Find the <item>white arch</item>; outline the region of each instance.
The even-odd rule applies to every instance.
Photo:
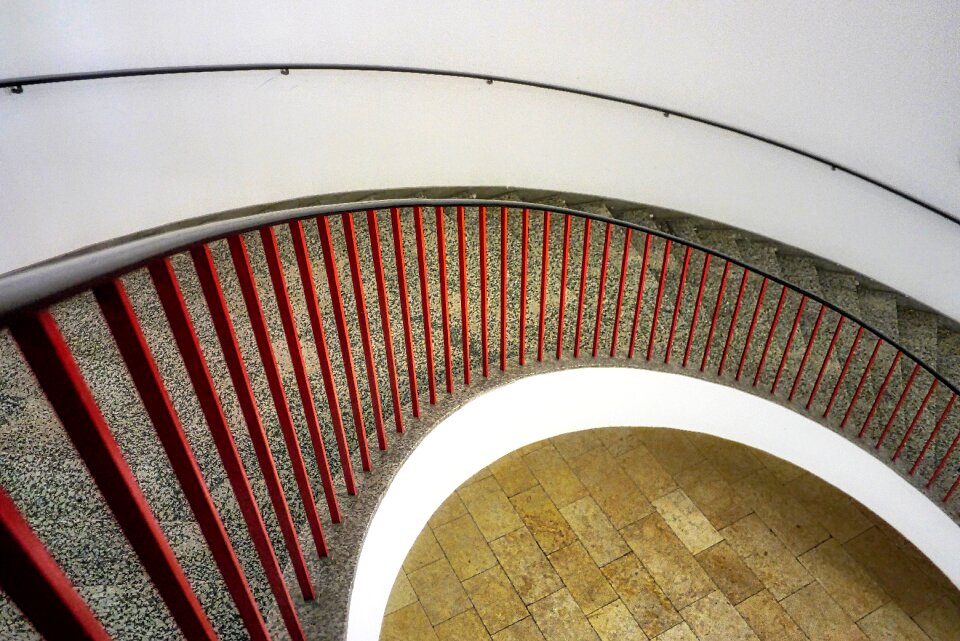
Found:
[[[960,529],[946,514],[889,468],[857,446],[803,416],[774,403],[725,386],[675,374],[627,368],[583,368],[531,376],[493,390],[473,400],[436,426],[403,464],[378,507],[361,550],[351,598],[347,638],[353,640],[378,639],[382,616],[394,579],[410,547],[436,508],[471,474],[521,446],[559,434],[588,428],[625,425],[665,426],[703,432],[747,444],[801,466],[846,492],[891,524],[928,556],[954,583],[960,585]]]

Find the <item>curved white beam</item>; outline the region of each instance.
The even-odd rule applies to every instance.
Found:
[[[632,425],[662,426],[703,432],[756,447],[810,471],[855,498],[892,525],[929,557],[955,584],[960,585],[960,529],[947,515],[882,463],[857,446],[799,414],[771,402],[728,387],[674,374],[627,368],[584,368],[532,376],[500,387],[472,400],[435,427],[403,464],[378,507],[361,550],[351,598],[347,638],[358,641],[378,638],[382,616],[394,579],[414,541],[437,507],[473,473],[523,445],[562,433],[597,427]]]

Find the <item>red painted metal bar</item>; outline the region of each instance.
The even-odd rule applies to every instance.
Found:
[[[646,360],[651,360],[655,343],[655,339],[660,311],[665,288],[666,278],[669,265],[669,258],[672,245],[672,241],[667,238],[665,244],[658,289],[656,298],[656,302],[653,315],[646,356]]]
[[[351,279],[359,328],[370,397],[371,409],[373,414],[379,449],[383,451],[387,450],[387,444],[384,414],[381,404],[379,382],[377,377],[376,366],[373,354],[373,347],[367,311],[367,306],[359,260],[355,229],[353,219],[353,212],[341,215],[343,226]],[[335,272],[337,266],[333,263]]]
[[[692,346],[692,341],[696,328],[701,307],[709,270],[711,259],[711,255],[707,253],[704,256],[704,260],[694,309],[684,353],[682,365],[685,368],[688,364]]]
[[[506,356],[507,347],[506,343],[507,327],[507,289],[508,281],[507,262],[508,258],[507,253],[507,225],[508,215],[506,207],[501,207],[500,224],[500,345],[500,370],[505,372],[507,359]]]
[[[891,458],[892,462],[898,460],[907,442],[915,429],[920,417],[926,408],[932,396],[936,390],[939,384],[939,380],[934,377],[927,392],[917,410],[909,426],[895,452]]]
[[[356,375],[348,327],[342,297],[340,281],[335,257],[333,251],[330,227],[328,217],[318,217],[316,221],[319,234],[321,249],[334,316],[351,407],[352,415],[361,458],[362,469],[367,472],[373,467],[369,452],[364,418],[359,396],[359,388]]]
[[[884,397],[885,390],[890,382],[893,375],[899,362],[902,357],[902,352],[898,351],[893,358],[883,381],[879,389],[875,395],[874,401],[864,421],[858,434],[858,438],[862,438],[868,428],[869,424],[878,408],[880,402]]]
[[[449,309],[449,296],[447,280],[445,236],[444,229],[444,207],[435,207],[435,218],[438,248],[439,282],[443,336],[443,347],[446,389],[448,393],[453,393],[452,351],[451,344]]]
[[[591,219],[584,219],[583,242],[578,303],[574,342],[574,358],[579,357],[580,349],[580,341],[582,330],[582,324],[585,302],[586,287],[590,248],[589,243],[590,239]]]
[[[628,350],[628,358],[633,358],[635,350],[637,333],[642,307],[648,261],[650,252],[651,238],[651,234],[646,234],[637,294]]]
[[[802,295],[795,316],[776,374],[774,381],[771,387],[771,394],[775,394],[785,368],[790,351],[797,332],[804,309],[808,300],[807,295]]]
[[[482,350],[482,374],[486,379],[489,375],[489,347],[488,324],[487,277],[486,218],[486,206],[480,206],[478,212],[480,275],[481,334]]]
[[[204,245],[193,248],[190,252],[227,366],[268,492],[292,564],[302,593],[307,600],[314,598],[312,587],[285,493],[283,489],[242,355],[214,262],[209,247]],[[315,510],[307,518],[316,519],[315,527],[311,525],[318,556],[327,556],[328,551],[319,520]]]
[[[543,211],[543,241],[541,257],[540,311],[539,316],[537,357],[538,361],[543,361],[544,352],[547,291],[549,260],[550,211]]]
[[[888,419],[888,420],[875,446],[876,449],[879,449],[887,436],[911,388],[920,369],[919,364],[915,364],[898,400]]]
[[[825,306],[821,304],[816,320],[799,366],[793,382],[788,399],[792,402],[800,384],[804,370],[815,343],[817,335],[819,330],[826,310]]]
[[[960,431],[959,429],[951,444],[946,451],[925,486],[929,488],[935,483],[950,459],[954,451],[960,442]]]
[[[466,254],[465,221],[465,212],[463,206],[457,206],[458,234],[459,272],[460,294],[460,303],[462,327],[461,337],[462,347],[464,384],[469,386],[471,376],[469,314],[467,279]]]
[[[750,271],[744,270],[742,275],[735,305],[728,329],[726,338],[718,370],[718,376],[722,376],[729,350],[737,325],[737,321]]]
[[[840,388],[847,374],[852,361],[853,356],[861,340],[864,329],[861,325],[857,330],[855,337],[841,370],[832,393],[822,416],[825,417],[829,414],[836,400]]]
[[[299,641],[305,637],[271,541],[268,534],[219,399],[169,258],[151,264],[148,268],[172,333],[204,415],[250,536],[279,608],[286,627],[292,638]]]
[[[391,208],[391,223],[398,279],[402,321],[404,332],[404,341],[406,357],[406,362],[414,417],[420,417],[420,409],[415,359],[413,344],[405,261],[400,217],[398,208]]]
[[[939,433],[957,398],[957,393],[952,393],[950,398],[946,404],[934,428],[928,437],[922,449],[909,472],[911,476],[915,474],[920,464],[934,440]]]
[[[422,218],[422,207],[414,207],[415,238],[417,247],[418,273],[423,320],[429,399],[430,404],[436,404],[436,383],[433,348],[432,327],[429,300],[429,294],[426,259],[426,250]]]
[[[382,252],[376,215],[376,210],[367,210],[367,217],[368,229],[371,245],[371,252],[374,264],[374,270],[376,279],[378,303],[388,372],[395,426],[397,432],[401,434],[404,430],[402,419],[402,410],[399,392],[398,376],[395,359],[393,338],[390,321],[382,256]]]
[[[571,225],[571,216],[564,214],[563,245],[561,267],[560,294],[558,309],[558,327],[557,336],[556,359],[560,360],[562,356],[564,333],[564,325],[566,302],[566,295],[568,271],[569,244]]]
[[[282,264],[273,230],[267,227],[260,232],[261,244],[263,248],[291,361],[316,461],[320,472],[329,512],[334,523],[340,523],[341,517],[312,393],[300,344],[299,337],[290,302]],[[338,397],[333,382],[323,325],[320,319],[314,278],[300,222],[295,220],[289,226],[309,316],[324,379],[324,383],[348,490],[352,487],[356,491],[346,438],[343,426]],[[327,385],[328,373],[331,385]]]
[[[40,540],[34,533],[4,489],[0,486],[0,559],[0,590],[7,594],[43,638],[52,641],[109,641],[110,637]]]
[[[624,242],[615,309],[615,314],[611,338],[610,357],[616,356],[619,333],[619,328],[621,319],[629,261],[631,242],[631,228],[624,228]]]
[[[764,277],[761,283],[761,286],[755,306],[751,321],[745,341],[735,378],[738,382],[740,380],[746,361],[752,339],[756,326],[768,283],[768,278]]]
[[[609,258],[609,251],[612,228],[611,224],[607,222],[605,233],[605,237],[602,255],[601,271],[599,280],[597,306],[592,351],[592,357],[596,358],[598,354],[603,308],[605,289]]]
[[[953,495],[960,486],[960,474],[959,472],[956,479],[949,490],[945,495],[941,501],[945,503],[948,502]]]
[[[217,637],[125,460],[51,314],[46,310],[32,315],[18,318],[11,322],[9,329],[73,444],[144,568],[185,637],[191,640],[213,640]]]
[[[700,366],[700,372],[704,371],[709,355],[713,338],[717,324],[729,273],[730,263],[725,260],[720,283],[717,295],[710,325]]]
[[[520,366],[525,365],[526,345],[526,334],[528,263],[529,223],[529,210],[525,207],[522,211],[521,268],[521,292],[519,315],[519,348],[518,362]]]
[[[664,358],[664,363],[669,363],[671,355],[676,328],[682,304],[682,300],[689,266],[691,249],[688,245],[685,250],[683,265],[680,278],[678,285],[669,335]]]
[[[781,292],[774,315],[763,349],[752,384],[753,387],[756,387],[762,373],[767,358],[774,334],[779,322],[788,291],[787,287],[781,287]]]
[[[194,515],[219,571],[249,634],[260,639],[270,638],[264,621],[194,456],[137,319],[121,281],[114,280],[94,288],[94,295],[145,408],[180,486]],[[313,593],[308,574],[304,575],[305,581],[301,586],[312,599]],[[291,559],[303,556],[295,539]]]
[[[844,415],[840,425],[840,429],[844,429],[849,419],[862,391],[864,385],[873,367],[878,354],[881,347],[884,343],[883,339],[878,339],[872,352],[867,364],[862,373],[852,398]]]
[[[845,321],[845,316],[839,316],[837,324],[820,369],[814,385],[805,407],[809,410],[813,403],[822,381],[830,358],[834,350]]]

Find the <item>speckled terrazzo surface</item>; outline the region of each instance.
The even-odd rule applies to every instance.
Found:
[[[436,383],[441,404],[412,421],[390,213],[377,211],[403,419],[413,429],[405,439],[393,436],[393,407],[385,364],[387,344],[382,338],[366,216],[355,218],[362,278],[373,337],[373,356],[391,452],[373,457],[376,474],[364,477],[359,498],[340,496],[345,524],[332,526],[323,499],[323,490],[258,233],[245,239],[297,433],[332,554],[329,560],[317,559],[250,324],[225,241],[210,245],[267,434],[318,593],[315,603],[302,603],[288,567],[288,584],[311,638],[338,638],[355,556],[367,520],[397,466],[438,418],[480,391],[481,333],[477,208],[465,210],[472,386],[463,390],[456,210],[449,208],[444,216],[453,372],[457,395],[445,397],[435,212],[426,207],[423,216]],[[46,403],[6,331],[0,337],[0,480],[112,635],[132,639],[177,638],[176,629]],[[244,630],[91,295],[83,295],[54,307],[54,314],[103,413],[202,603],[223,638],[243,638]],[[586,203],[577,207],[650,225],[730,253],[807,288],[865,318],[952,377],[960,363],[960,343],[951,329],[926,312],[904,308],[892,294],[860,285],[855,277],[741,234],[669,212]],[[608,360],[624,239],[622,228],[612,230],[597,361],[591,358],[605,225],[592,223],[580,356],[592,363],[665,368],[697,376],[722,269],[720,260],[711,264],[688,370],[680,368],[704,257],[695,251],[691,257],[669,366],[663,363],[684,252],[675,246],[669,259],[661,312],[653,342],[653,360]],[[123,279],[202,471],[258,601],[280,639],[284,636],[271,594],[148,275],[140,269]],[[767,397],[800,299],[788,295],[756,390],[751,386],[781,291],[772,283],[758,309],[759,282],[749,280],[721,382]],[[179,254],[172,261],[238,447],[281,564],[287,567],[288,557],[190,258]],[[333,477],[343,483],[316,349],[288,228],[280,225],[276,231],[299,337]],[[353,414],[315,222],[304,223],[353,468],[361,474]],[[855,335],[848,329],[840,334],[812,410],[814,418],[835,429],[842,419],[876,341],[864,338],[837,393],[836,407],[825,421],[821,416]],[[411,209],[400,215],[420,405],[429,405],[417,260],[417,237]],[[507,376],[518,375],[521,211],[508,211]],[[539,317],[543,217],[532,211],[529,216],[526,357],[531,374],[553,364],[534,365]],[[498,369],[500,353],[500,211],[487,212],[490,368]],[[555,215],[550,224],[545,328],[546,360],[556,352],[563,219]],[[563,346],[566,358],[571,354],[579,295],[583,222],[572,221]],[[652,240],[637,339],[637,356],[646,356],[665,243]],[[742,272],[731,267],[704,377],[715,381]],[[363,424],[372,451],[377,442],[367,373],[357,326],[348,326]],[[617,356],[626,354],[644,242],[643,234],[633,233]],[[894,468],[907,475],[949,396],[941,387],[913,429],[917,439],[909,441]],[[879,456],[891,457],[931,382],[919,378],[903,399],[905,409],[892,424]],[[877,440],[913,366],[903,362],[894,371],[864,437]],[[799,400],[808,397],[837,319],[827,312],[797,391]],[[341,219],[333,218],[331,224],[347,319],[357,318]],[[916,474],[926,478],[960,428],[960,419],[951,414],[932,443]],[[798,365],[819,309],[808,303],[786,363],[789,372]],[[30,638],[35,634],[5,599],[0,606],[0,628],[6,636]],[[893,351],[882,345],[874,367],[864,379],[863,399],[883,384]],[[955,454],[930,491],[941,497],[956,477],[959,462]],[[758,323],[739,383],[734,380],[751,318],[757,308]],[[854,439],[871,406],[861,401],[851,412],[845,434]],[[777,391],[777,402],[784,402],[792,380],[788,378]],[[562,206],[562,199],[539,198],[541,202]],[[957,519],[957,498],[946,509]]]

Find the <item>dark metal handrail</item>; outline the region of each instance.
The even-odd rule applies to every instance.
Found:
[[[752,131],[705,117],[646,102],[606,93],[576,88],[558,84],[511,77],[473,72],[401,66],[325,63],[250,63],[246,64],[175,66],[109,70],[0,79],[0,89],[9,89],[16,94],[21,94],[26,86],[116,78],[167,75],[255,71],[279,71],[286,75],[292,70],[329,71],[363,71],[427,75],[482,80],[488,83],[496,82],[549,90],[618,103],[677,117],[723,130],[788,151],[864,181],[887,192],[895,195],[959,225],[960,219],[947,211],[882,181],[818,154]]]

